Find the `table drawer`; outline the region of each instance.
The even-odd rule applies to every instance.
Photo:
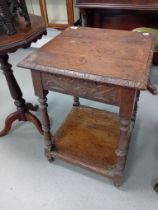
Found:
[[[119,88],[117,86],[104,84],[91,81],[83,80],[74,78],[66,77],[60,75],[60,77],[57,75],[46,73],[42,73],[42,80],[43,88],[46,90],[51,90],[71,95],[94,100],[115,105],[118,105]]]

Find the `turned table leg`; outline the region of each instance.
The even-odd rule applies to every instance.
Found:
[[[47,102],[47,97],[48,91],[43,89],[42,80],[42,76],[40,72],[36,71],[31,71],[34,88],[36,96],[39,98],[40,107],[41,115],[42,127],[44,138],[44,149],[45,155],[49,161],[53,161],[54,160],[50,153],[51,153],[52,149],[54,148],[54,144],[52,142],[52,135],[50,131],[50,122],[48,113],[47,108],[48,107]]]
[[[131,89],[122,89],[120,96],[120,110],[119,114],[120,118],[120,138],[117,150],[116,151],[117,161],[115,169],[114,181],[114,185],[118,187],[122,184],[123,177],[123,173],[125,166],[127,156],[128,152],[129,143],[131,131],[131,125],[133,114],[133,110],[135,106],[135,103],[136,91]]]
[[[128,152],[129,138],[128,134],[130,125],[130,122],[132,121],[124,119],[120,119],[120,137],[119,146],[117,150],[116,151],[117,158],[118,158],[116,166],[116,170],[114,182],[114,185],[118,187],[122,184],[123,172],[125,166],[126,158]]]
[[[74,97],[74,101],[73,106],[80,106],[80,104],[79,97],[75,96]]]
[[[44,138],[45,145],[44,143],[45,149],[44,147],[45,154],[48,160],[51,161],[54,159],[50,156],[50,153],[53,147],[52,140],[52,136],[50,130],[50,122],[47,110],[47,102],[46,93],[45,96],[43,98],[39,98],[40,107],[42,119],[42,126]]]
[[[24,99],[23,99],[21,90],[13,74],[12,67],[11,69],[12,65],[8,63],[9,56],[7,55],[0,55],[0,58],[1,68],[5,76],[9,89],[11,95],[14,100],[14,103],[17,109],[17,111],[11,114],[7,117],[5,121],[5,125],[2,131],[0,131],[0,137],[5,135],[10,131],[12,124],[15,120],[24,121],[28,121],[32,122],[41,134],[43,134],[41,124],[39,120],[31,113],[30,114],[29,109],[33,110],[34,109],[36,110],[37,107],[35,107],[31,104],[30,103],[26,104]]]
[[[140,95],[140,91],[137,91],[136,96],[136,98],[134,108],[132,119],[133,122],[135,123],[137,111],[138,107],[138,103]]]

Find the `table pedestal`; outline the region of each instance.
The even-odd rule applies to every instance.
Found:
[[[5,125],[2,131],[0,131],[0,137],[6,135],[10,130],[12,125],[15,120],[24,121],[29,121],[33,123],[41,134],[43,134],[41,124],[39,120],[31,113],[28,111],[31,110],[36,111],[38,107],[36,105],[35,107],[30,103],[26,103],[24,99],[23,100],[22,92],[13,74],[12,66],[8,61],[9,57],[8,54],[16,52],[19,48],[26,48],[30,47],[31,43],[35,42],[39,39],[45,34],[46,34],[46,26],[44,21],[42,17],[30,14],[30,17],[31,25],[26,27],[26,24],[24,18],[20,16],[18,18],[16,26],[16,34],[8,36],[7,34],[1,34],[0,39],[0,59],[1,69],[3,72],[5,76],[11,96],[13,99],[17,110],[9,115],[6,119],[5,121]]]
[[[36,111],[38,107],[39,106],[35,106],[35,107],[30,103],[26,103],[24,99],[22,97],[22,93],[20,88],[13,74],[12,68],[12,66],[8,61],[9,57],[6,53],[6,55],[0,55],[0,58],[1,68],[6,78],[6,79],[9,89],[11,95],[14,100],[14,103],[17,109],[18,110],[12,113],[7,117],[5,121],[5,125],[2,131],[0,131],[0,137],[3,136],[4,136],[9,132],[14,121],[18,120],[21,121],[29,121],[33,123],[41,134],[43,135],[41,124],[39,120],[31,113],[28,111],[31,110]]]

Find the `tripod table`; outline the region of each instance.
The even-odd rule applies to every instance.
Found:
[[[16,111],[12,113],[6,118],[5,125],[2,131],[0,131],[0,137],[5,135],[10,131],[12,124],[15,120],[24,121],[29,121],[33,123],[41,134],[43,134],[43,133],[40,121],[28,110],[36,110],[36,106],[35,108],[31,103],[26,103],[23,97],[22,98],[22,93],[20,88],[13,74],[12,67],[12,65],[8,62],[9,58],[9,57],[8,53],[12,53],[16,51],[17,49],[22,48],[28,48],[31,44],[31,43],[36,41],[41,38],[43,34],[46,34],[46,27],[42,17],[33,15],[30,15],[31,25],[28,27],[26,27],[26,24],[23,18],[19,16],[19,20],[16,26],[16,31],[18,32],[14,35],[9,36],[5,34],[0,36],[0,59],[1,69],[3,72],[5,76],[8,86],[11,95],[14,100],[14,103],[17,109]]]

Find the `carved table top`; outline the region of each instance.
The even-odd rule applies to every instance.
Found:
[[[19,17],[16,27],[17,28],[17,32],[15,35],[11,35],[9,36],[5,34],[0,36],[0,55],[6,54],[7,53],[14,52],[19,48],[21,47],[24,48],[28,47],[32,42],[36,41],[44,34],[46,34],[46,26],[44,21],[42,17],[34,15],[30,15],[31,25],[32,26],[27,27],[25,21],[23,17]]]
[[[66,76],[80,79],[91,80],[108,84],[120,85],[121,86],[145,90],[147,87],[150,70],[151,61],[154,49],[154,36],[150,35],[144,35],[140,33],[125,31],[101,29],[81,27],[79,28],[71,27],[67,29],[53,40],[48,43],[36,52],[29,56],[20,63],[19,66],[35,70],[53,73],[53,74]]]

